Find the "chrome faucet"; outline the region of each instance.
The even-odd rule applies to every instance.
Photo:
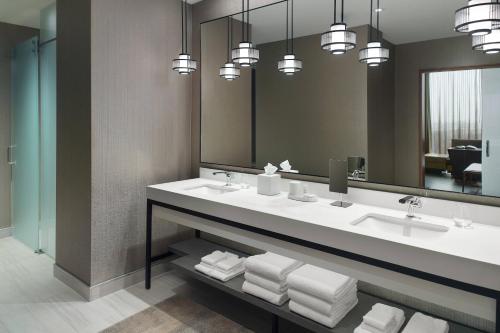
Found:
[[[217,172],[213,172],[213,174],[214,176],[220,174],[225,174],[226,176],[226,182],[225,186],[232,186],[232,178],[233,174],[231,172],[225,171],[221,171]]]
[[[401,204],[408,204],[408,210],[407,217],[410,218],[415,218],[415,208],[422,208],[423,206],[421,198],[413,196],[407,196],[405,197],[400,199],[399,202]]]

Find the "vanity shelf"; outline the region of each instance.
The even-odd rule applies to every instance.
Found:
[[[169,247],[170,252],[182,256],[170,262],[171,266],[183,273],[209,285],[271,313],[275,316],[289,321],[314,332],[327,333],[352,333],[355,328],[361,323],[363,315],[367,313],[375,303],[381,302],[388,305],[392,305],[404,310],[407,322],[416,310],[358,291],[358,304],[337,326],[331,329],[301,316],[290,311],[286,302],[283,306],[277,306],[245,293],[241,291],[244,278],[242,275],[225,283],[207,276],[195,270],[194,266],[200,262],[202,257],[216,250],[226,251],[230,251],[241,256],[247,256],[249,255],[199,238],[195,238],[177,243]],[[449,321],[450,325],[450,333],[478,333],[482,331],[463,326]]]

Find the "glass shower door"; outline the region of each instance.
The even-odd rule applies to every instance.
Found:
[[[39,182],[40,176],[39,159],[40,130],[39,121],[38,49],[38,38],[36,37],[19,44],[15,47],[12,54],[12,71],[11,124],[12,134],[13,158],[15,162],[12,171],[12,214],[13,236],[34,250],[39,250]]]

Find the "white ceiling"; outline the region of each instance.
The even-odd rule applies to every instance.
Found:
[[[384,38],[395,44],[399,44],[447,37],[458,36],[453,30],[455,10],[465,5],[467,0],[380,0],[382,9],[380,28],[384,34]],[[323,32],[328,30],[333,20],[333,0],[295,0],[295,36],[304,36]],[[279,4],[255,10],[250,15],[254,40],[256,44],[280,40],[284,39],[285,31],[285,4]],[[359,26],[369,23],[369,0],[345,0],[345,21],[350,26]]]
[[[0,22],[8,23],[36,28],[39,28],[40,24],[40,10],[56,1],[54,0],[0,0]]]

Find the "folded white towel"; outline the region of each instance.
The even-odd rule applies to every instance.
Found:
[[[373,333],[397,333],[400,329],[404,323],[405,319],[404,312],[400,309],[382,304],[377,302],[372,308],[363,318],[363,322],[355,329],[354,333],[364,333],[368,332]]]
[[[290,310],[303,316],[319,323],[330,328],[334,328],[357,304],[358,300],[357,298],[350,303],[345,305],[343,312],[335,316],[326,316],[311,309],[303,305],[292,300],[289,302],[289,306]]]
[[[350,292],[346,293],[344,297],[340,299],[335,302],[327,302],[321,299],[302,292],[298,290],[292,289],[288,289],[288,294],[290,299],[326,316],[332,316],[339,312],[343,312],[344,305],[352,303],[353,300],[357,298],[357,290],[356,286],[353,286]]]
[[[289,299],[287,292],[279,294],[274,293],[266,289],[247,281],[243,283],[242,289],[244,292],[265,300],[273,304],[280,306],[284,304]]]
[[[244,269],[244,264],[245,258],[240,258],[231,256],[219,261],[214,265],[216,269],[222,272],[229,272],[233,270],[239,270],[242,266]]]
[[[227,258],[232,257],[237,257],[237,255],[229,252],[224,252],[217,250],[210,254],[203,257],[202,257],[201,261],[209,265],[214,265],[218,262]]]
[[[244,276],[246,280],[254,284],[264,288],[272,292],[279,294],[286,292],[288,290],[288,286],[286,282],[286,280],[279,283],[260,276],[249,271],[247,271]]]
[[[449,333],[449,326],[446,321],[427,316],[421,313],[417,312],[412,317],[402,332],[403,333],[430,333],[428,332],[437,333]]]
[[[311,265],[307,264],[295,270],[289,275],[287,279],[289,287],[303,292],[333,303],[337,300],[342,298],[345,294],[351,290],[352,286],[357,284],[357,280],[335,272]]]
[[[302,265],[302,263],[296,260],[279,255],[267,251],[267,253],[250,257],[245,261],[246,270],[279,283],[285,280],[290,272],[294,270]]]
[[[238,269],[234,269],[230,271],[224,272],[222,272],[218,270],[213,268],[213,266],[207,265],[208,264],[202,262],[202,263],[195,265],[195,270],[202,272],[204,274],[214,278],[221,281],[226,282],[230,280],[239,275],[243,274],[245,270],[243,265],[241,265]]]

